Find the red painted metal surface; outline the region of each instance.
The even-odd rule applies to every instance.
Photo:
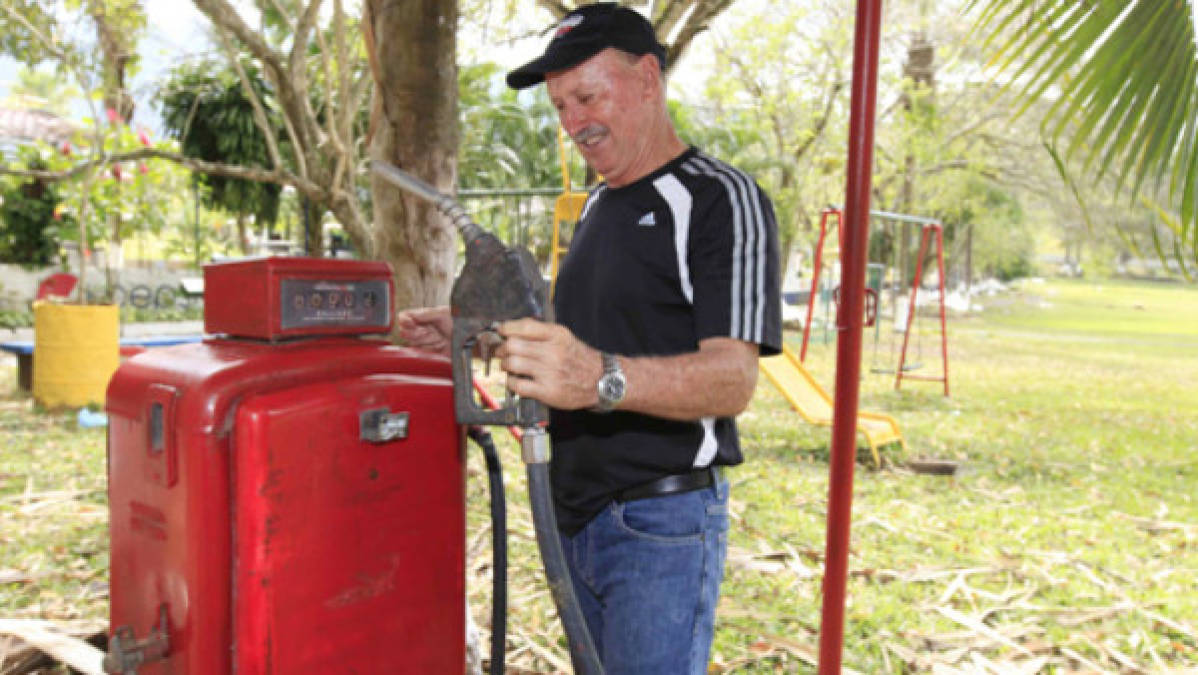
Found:
[[[51,296],[62,297],[68,297],[77,285],[77,276],[67,273],[56,273],[47,277],[40,282],[36,294],[36,299],[41,300]]]
[[[895,389],[899,390],[903,379],[943,382],[945,396],[949,396],[949,372],[947,342],[947,336],[945,274],[942,226],[937,223],[925,224],[921,233],[921,241],[910,298],[900,359],[896,374]],[[917,296],[922,282],[923,265],[933,234],[936,247],[938,270],[939,308],[942,366],[941,376],[904,375],[904,369],[911,330],[915,316]]]
[[[147,635],[165,606],[170,640],[168,660],[141,667],[137,672],[212,675],[239,672],[463,672],[463,605],[462,436],[453,422],[449,361],[371,340],[333,337],[275,344],[220,340],[150,350],[125,362],[111,380],[108,392],[108,462],[111,548],[110,627],[130,626],[138,638]],[[410,439],[379,445],[361,443],[349,410],[384,405],[412,411]],[[338,666],[308,671],[291,669],[292,657],[320,662],[326,648],[339,653]],[[376,623],[346,622],[344,612],[353,605],[370,614]],[[413,649],[435,651],[445,666],[429,669]],[[398,621],[420,638],[395,649]],[[380,654],[402,656],[404,663],[381,667]],[[312,642],[311,649],[280,657],[280,653]],[[339,576],[331,573],[334,560],[347,564]],[[377,613],[388,605],[395,615],[384,619]],[[414,626],[410,616],[423,612],[424,622]],[[379,487],[351,494],[354,485]],[[245,585],[266,580],[268,585],[251,590]]]
[[[350,335],[389,332],[394,313],[392,279],[389,266],[382,262],[313,258],[270,257],[209,264],[204,269],[205,333],[268,340],[320,335]],[[302,312],[304,319],[289,322],[288,316]],[[285,284],[293,284],[298,288],[288,289]],[[371,285],[378,290],[363,290]]]
[[[820,223],[820,232],[814,252],[811,284],[807,307],[807,317],[804,323],[803,335],[800,356],[800,362],[805,362],[805,358],[809,341],[810,328],[814,314],[815,299],[818,293],[822,264],[823,251],[828,228],[829,217],[834,215],[836,219],[838,234],[841,246],[843,246],[843,239],[842,214],[838,209],[822,209]]]
[[[499,409],[501,406],[480,381],[476,377],[473,381],[474,389],[478,395],[481,402],[487,409],[494,410]],[[514,440],[518,443],[523,439],[523,430],[515,425],[507,427]]]
[[[819,672],[823,675],[838,675],[841,671],[845,596],[851,527],[853,473],[856,454],[856,421],[858,412],[864,294],[867,257],[878,55],[881,17],[881,0],[857,0],[845,207],[842,234],[841,262],[842,266],[841,299],[837,317],[838,335],[827,529],[820,639]]]
[[[451,381],[398,375],[374,375],[318,383],[250,397],[236,410],[234,449],[234,597],[235,673],[314,673],[359,672],[450,673],[464,668],[464,562],[465,520],[462,446],[452,413]],[[408,438],[379,444],[359,441],[359,413],[374,408],[410,412],[411,430]]]

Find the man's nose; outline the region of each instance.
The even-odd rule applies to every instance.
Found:
[[[584,116],[576,106],[567,106],[559,110],[559,122],[568,135],[573,137],[586,126],[587,122]]]

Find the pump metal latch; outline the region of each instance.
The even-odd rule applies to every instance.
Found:
[[[407,437],[409,424],[409,412],[397,412],[393,413],[387,408],[379,408],[364,411],[360,413],[360,440],[375,443],[384,443]]]
[[[164,603],[159,609],[159,621],[146,638],[137,639],[133,627],[126,625],[115,628],[109,646],[109,653],[105,655],[102,664],[104,672],[115,675],[135,675],[137,669],[145,664],[164,659],[169,654],[169,630],[167,607]]]

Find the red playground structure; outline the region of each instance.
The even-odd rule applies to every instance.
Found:
[[[945,274],[943,235],[943,225],[936,220],[917,216],[880,211],[870,211],[870,216],[921,225],[921,238],[914,276],[912,280],[906,317],[904,321],[902,347],[895,373],[895,390],[900,389],[903,379],[943,382],[944,396],[949,395]],[[923,281],[924,263],[934,242],[937,264],[937,286],[939,293],[940,347],[942,366],[941,375],[910,375],[907,361],[908,350],[917,304],[917,299]],[[825,245],[830,225],[837,229],[839,251],[844,249],[843,212],[838,208],[826,208],[821,213],[819,236],[814,251],[810,291],[807,301],[807,318],[804,322],[800,360],[805,361],[817,296],[819,292]],[[880,305],[880,289],[866,287],[864,291],[865,315],[864,326],[874,326]]]

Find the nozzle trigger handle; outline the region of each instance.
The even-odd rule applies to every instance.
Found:
[[[495,425],[527,427],[543,423],[548,420],[548,411],[544,405],[534,399],[518,398],[511,404],[492,410],[480,405],[474,397],[472,361],[478,337],[492,328],[481,320],[456,319],[451,337],[452,347],[455,414],[459,425]]]

